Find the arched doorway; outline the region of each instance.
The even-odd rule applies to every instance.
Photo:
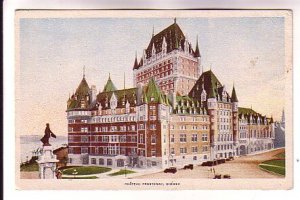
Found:
[[[247,154],[246,150],[246,146],[245,145],[241,145],[240,148],[240,155],[246,155]]]

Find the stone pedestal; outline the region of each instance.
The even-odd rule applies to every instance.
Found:
[[[39,165],[39,175],[40,179],[56,179],[56,163],[59,162],[56,158],[56,155],[53,154],[53,147],[51,146],[43,146],[41,154],[38,159],[37,162]]]

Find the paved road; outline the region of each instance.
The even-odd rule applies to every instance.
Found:
[[[284,149],[278,149],[272,151],[258,154],[254,155],[249,155],[236,158],[235,160],[226,162],[226,163],[215,166],[214,165],[215,173],[224,175],[225,174],[229,174],[233,178],[282,178],[282,176],[277,175],[269,173],[258,168],[258,164],[266,160],[273,159],[275,155],[284,151]],[[138,170],[132,169],[138,173],[128,174],[126,178],[138,179],[165,179],[172,178],[176,179],[185,178],[195,179],[208,178],[213,178],[213,174],[210,167],[194,166],[194,170],[184,170],[180,169],[176,174],[158,172],[157,173],[158,169],[146,170]],[[38,172],[21,172],[21,179],[38,179]],[[112,177],[107,175],[120,169],[115,169],[109,172],[101,174],[94,174],[99,178],[113,178],[117,179],[120,178],[125,178],[124,175]]]
[[[254,155],[241,156],[232,161],[229,161],[223,164],[218,165],[214,167],[216,174],[229,174],[231,177],[236,179],[241,178],[282,178],[282,176],[277,175],[269,173],[259,169],[258,164],[266,160],[273,159],[275,155],[284,151],[284,149],[278,149],[272,151]],[[193,170],[183,170],[181,169],[175,174],[159,172],[159,173],[150,174],[139,176],[133,178],[146,179],[164,179],[168,178],[172,179],[172,178],[176,179],[181,178],[197,179],[202,178],[213,178],[214,174],[210,171],[210,167],[195,166]]]

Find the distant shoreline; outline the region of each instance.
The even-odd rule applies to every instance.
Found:
[[[42,147],[42,143],[39,139],[43,137],[40,135],[20,135],[20,141],[19,145],[15,145],[20,147],[20,162],[25,162],[31,158],[33,154],[32,152],[37,150],[37,149]],[[50,144],[54,147],[52,148],[56,149],[63,146],[63,145],[68,143],[68,137],[66,136],[62,136],[58,135],[57,138],[50,138]]]

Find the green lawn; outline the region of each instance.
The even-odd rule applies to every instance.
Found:
[[[284,152],[277,154],[276,157],[284,159],[285,157],[285,152]]]
[[[33,171],[39,171],[39,168],[38,163],[27,163],[29,164],[24,164],[20,166],[20,171],[32,172]]]
[[[20,166],[20,171],[25,171],[30,172],[35,171],[39,171],[39,167],[37,162],[36,162],[38,158],[38,157],[35,156],[33,157],[28,161],[24,163],[23,162]]]
[[[72,167],[62,170],[63,175],[73,175],[75,168],[77,173],[78,172],[76,175],[87,175],[103,173],[110,171],[111,171],[111,168],[102,167],[92,166],[76,166]]]
[[[278,167],[274,166],[268,166],[260,165],[261,168],[266,170],[269,171],[276,173],[276,174],[285,175],[285,168]]]
[[[262,162],[262,164],[273,165],[283,167],[285,167],[285,160],[268,160],[270,161],[266,161]]]
[[[125,173],[128,174],[137,173],[135,171],[127,170],[123,170],[123,169],[119,171],[108,175],[113,176],[124,175]]]
[[[95,176],[88,176],[84,177],[62,177],[62,179],[97,179],[97,177]]]
[[[271,160],[262,162],[259,166],[259,167],[268,171],[276,173],[276,174],[285,175],[285,160],[281,160],[281,159],[279,160]]]

